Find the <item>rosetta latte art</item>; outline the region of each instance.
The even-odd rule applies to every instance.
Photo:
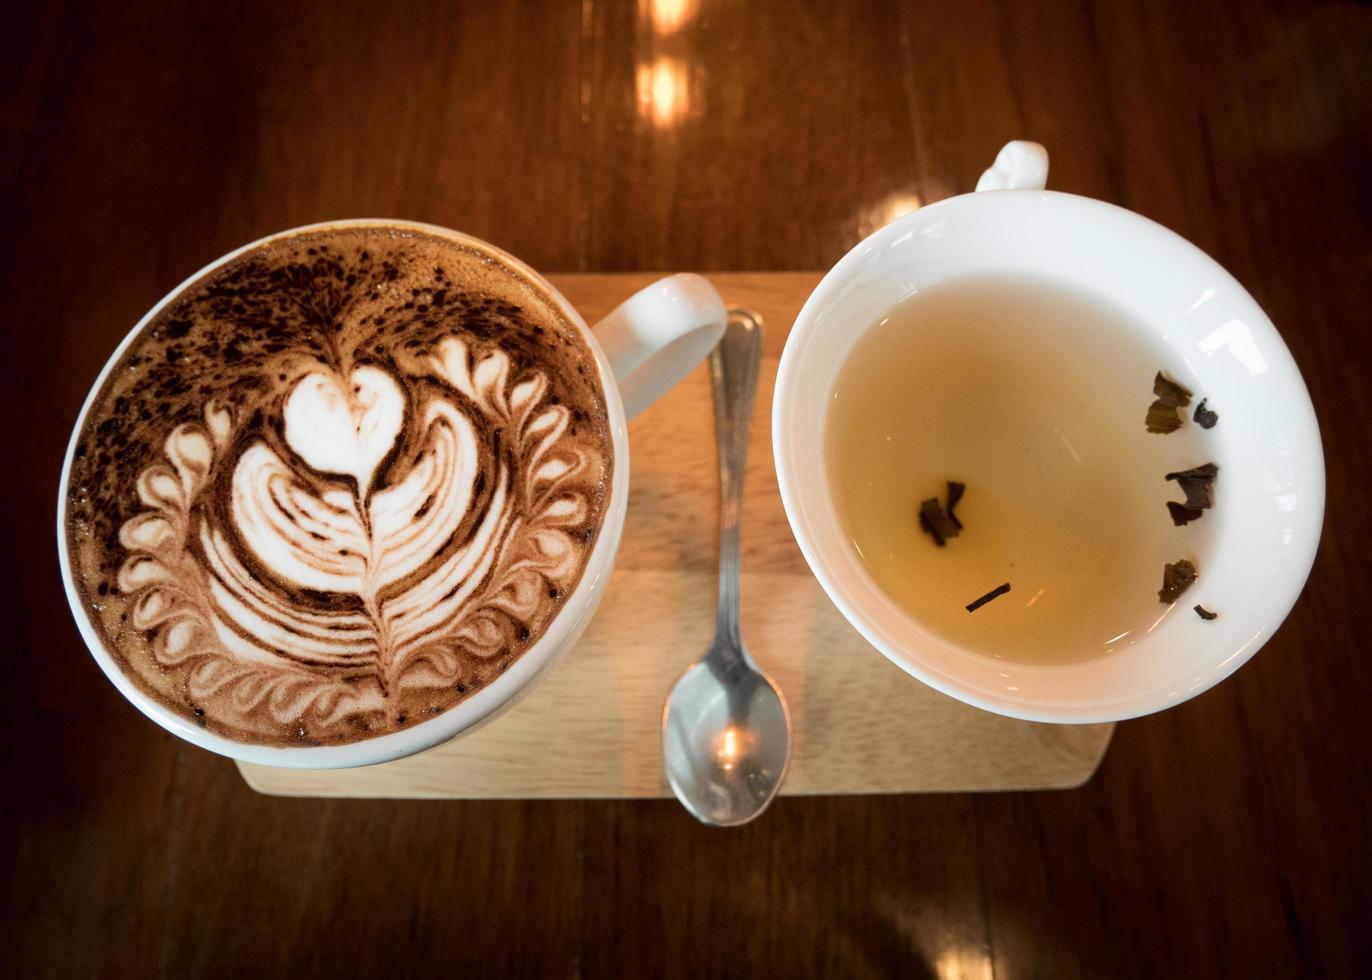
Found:
[[[295,728],[317,740],[382,711],[393,694],[459,686],[471,658],[499,658],[513,635],[526,640],[540,608],[575,585],[585,547],[571,536],[587,521],[588,503],[576,480],[588,461],[564,436],[572,420],[566,406],[549,403],[547,378],[536,370],[515,377],[509,356],[498,349],[477,353],[462,339],[447,336],[417,360],[431,384],[404,386],[382,366],[357,366],[344,377],[323,364],[294,383],[281,411],[283,448],[259,438],[235,442],[239,420],[228,402],[209,400],[200,421],[177,425],[166,438],[163,456],[138,476],[137,495],[144,509],[119,527],[119,541],[129,554],[117,573],[118,590],[132,597],[132,625],[149,636],[153,658],[164,667],[183,670],[189,702],[227,702],[235,716],[269,734]],[[222,492],[206,493],[213,478]]]

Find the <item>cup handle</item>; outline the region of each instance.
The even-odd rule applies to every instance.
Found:
[[[976,187],[977,192],[988,190],[1041,190],[1045,189],[1048,170],[1048,155],[1045,147],[1035,142],[1018,140],[1007,143],[999,152],[992,166],[981,175]]]
[[[728,313],[717,289],[703,276],[685,273],[666,277],[632,295],[592,328],[608,359],[629,420],[634,417],[682,379],[716,346],[725,328]]]

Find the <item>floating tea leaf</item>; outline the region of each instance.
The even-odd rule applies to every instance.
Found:
[[[1187,389],[1158,372],[1155,379],[1153,388],[1156,398],[1149,408],[1146,418],[1146,428],[1150,433],[1165,434],[1173,432],[1181,427],[1183,420],[1176,410],[1188,406],[1193,394]]]
[[[1214,621],[1218,616],[1218,614],[1210,611],[1199,605],[1193,606],[1194,610],[1201,619],[1208,621]]]
[[[1204,429],[1209,429],[1214,427],[1218,420],[1218,415],[1213,411],[1206,408],[1207,399],[1203,399],[1196,407],[1193,417],[1193,420]]]
[[[956,515],[954,509],[965,493],[965,484],[954,481],[947,481],[947,495],[946,512],[949,519],[958,529],[962,529],[963,525]]]
[[[1192,394],[1188,389],[1158,372],[1155,377],[1154,392],[1157,397],[1156,401],[1167,407],[1185,407],[1189,405]]]
[[[936,498],[929,498],[921,503],[920,507],[919,520],[921,528],[932,536],[936,544],[941,547],[945,545],[946,539],[956,537],[959,533],[960,525],[956,524],[950,520]]]
[[[1167,473],[1164,479],[1177,482],[1186,495],[1185,507],[1192,510],[1201,510],[1210,508],[1213,503],[1212,495],[1213,485],[1219,468],[1213,462],[1184,471]]]
[[[1163,585],[1157,594],[1161,603],[1168,604],[1175,603],[1181,595],[1196,579],[1198,574],[1194,564],[1186,559],[1181,559],[1175,562],[1165,565]]]
[[[985,594],[966,606],[967,611],[970,613],[975,611],[984,605],[998,597],[1009,592],[1011,589],[1010,583],[1007,582]]]
[[[1200,509],[1194,509],[1173,501],[1168,501],[1167,505],[1170,515],[1175,526],[1183,526],[1201,517],[1204,511]]]
[[[935,544],[941,547],[946,544],[941,536],[937,534],[933,527],[923,512],[918,513],[918,522],[921,529],[935,539]]]
[[[1168,434],[1177,430],[1183,425],[1182,420],[1173,407],[1162,406],[1159,402],[1154,402],[1149,408],[1146,418],[1146,427],[1148,432],[1156,434]]]

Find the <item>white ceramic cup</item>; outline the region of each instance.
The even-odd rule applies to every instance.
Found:
[[[386,219],[359,219],[324,223],[287,230],[241,247],[196,272],[152,308],[127,335],[102,369],[78,417],[64,463],[59,490],[57,532],[63,578],[74,617],[92,655],[119,691],[147,716],[172,733],[213,752],[254,763],[295,768],[336,768],[370,765],[414,754],[465,733],[511,704],[581,635],[604,592],[623,529],[629,486],[628,420],[683,378],[717,344],[728,316],[717,290],[701,275],[681,274],[664,278],[634,294],[592,328],[546,279],[518,259],[478,239],[437,226]],[[527,278],[555,300],[568,320],[577,326],[594,356],[606,402],[614,456],[612,485],[601,529],[580,580],[544,634],[489,685],[436,717],[393,733],[348,744],[313,747],[273,747],[240,742],[211,733],[142,692],[110,655],[89,617],[74,584],[65,535],[67,486],[74,452],[86,415],[111,370],[145,325],[190,284],[233,259],[272,240],[310,231],[378,225],[427,232],[486,252]]]
[[[1035,143],[1007,144],[974,193],[951,198],[904,216],[859,243],[824,277],[799,314],[781,359],[773,406],[773,444],[780,491],[791,527],[808,563],[832,601],[860,633],[895,664],[936,689],[977,707],[1018,718],[1069,723],[1110,721],[1146,714],[1177,704],[1218,683],[1249,659],[1277,629],[1300,593],[1316,553],[1324,510],[1324,468],[1318,427],[1304,382],[1276,329],[1249,294],[1213,260],[1176,234],[1132,212],[1088,198],[1044,191],[1048,155]],[[1170,616],[1137,644],[1095,659],[1066,665],[1022,665],[952,644],[889,599],[863,565],[839,521],[824,461],[826,411],[838,369],[865,329],[911,294],[952,277],[995,273],[1037,277],[1108,301],[1186,366],[1186,385],[1224,409],[1221,422],[1207,434],[1222,472],[1215,508],[1205,515],[1215,545],[1202,571],[1206,604],[1223,612],[1215,622],[1201,623],[1193,616]],[[1151,393],[1141,392],[1140,425]]]

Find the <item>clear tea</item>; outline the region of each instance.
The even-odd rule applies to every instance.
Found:
[[[825,440],[830,486],[853,544],[876,582],[909,614],[952,642],[1001,659],[1043,664],[1081,661],[1130,645],[1179,608],[1160,605],[1157,594],[1163,563],[1202,551],[1210,533],[1205,523],[1174,528],[1165,504],[1176,493],[1163,474],[1205,461],[1205,433],[1190,421],[1171,435],[1150,435],[1143,426],[1156,372],[1169,369],[1165,348],[1146,343],[1107,302],[1042,281],[1007,277],[953,280],[918,292],[870,327],[840,367],[828,411]],[[955,512],[964,528],[942,548],[919,524],[920,501],[944,498],[949,480],[967,485]],[[1012,588],[970,612],[966,606],[1005,583]]]

